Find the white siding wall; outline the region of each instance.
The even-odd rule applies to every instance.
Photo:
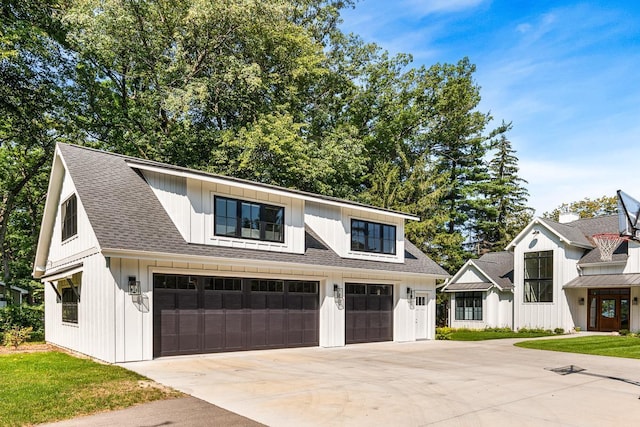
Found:
[[[267,278],[316,280],[320,282],[320,334],[319,339],[321,347],[345,346],[345,311],[344,304],[340,305],[334,300],[333,285],[338,284],[344,290],[344,283],[351,282],[394,284],[394,341],[415,341],[415,309],[407,300],[406,291],[407,285],[418,291],[428,291],[428,326],[427,339],[433,339],[435,335],[435,279],[397,278],[399,275],[387,275],[375,273],[350,274],[309,270],[263,268],[258,266],[254,267],[182,263],[165,261],[151,261],[111,258],[111,272],[106,274],[112,279],[112,297],[115,301],[115,319],[112,323],[115,344],[112,358],[97,357],[105,360],[119,362],[143,360],[150,360],[153,356],[153,294],[152,279],[154,273],[163,273]],[[142,296],[138,299],[127,294],[126,287],[129,276],[134,276],[141,282]]]
[[[562,287],[569,281],[578,276],[577,263],[583,253],[582,249],[569,247],[560,241],[557,237],[543,226],[536,226],[537,234],[530,233],[522,237],[516,246],[514,252],[514,280],[515,284],[514,303],[514,325],[515,329],[524,328],[538,328],[549,329],[562,328],[570,331],[574,326],[568,302]],[[524,286],[524,252],[547,251],[553,250],[554,289],[553,302],[549,303],[525,303],[523,294]]]
[[[293,253],[304,253],[304,202],[298,199],[272,194],[267,191],[257,191],[245,188],[241,184],[233,185],[219,184],[192,179],[171,176],[155,172],[145,171],[144,175],[154,192],[185,240],[193,243]],[[285,207],[285,243],[269,242],[214,236],[214,195],[225,196],[242,200],[269,204]]]
[[[345,242],[347,238],[347,231],[344,227],[341,218],[341,209],[340,207],[312,202],[305,202],[305,223],[328,245],[340,256],[345,256]]]
[[[98,243],[80,199],[77,194],[75,187],[69,175],[65,174],[57,208],[53,231],[48,251],[48,256],[46,264],[46,269],[51,270],[68,264],[72,264],[85,256],[95,254],[98,250]],[[77,234],[74,236],[62,242],[62,231],[61,205],[74,193],[77,197]]]
[[[479,283],[488,282],[488,280],[475,266],[471,264],[467,264],[467,266],[461,276],[457,279],[455,283]]]
[[[185,240],[189,241],[190,235],[190,212],[189,201],[187,197],[187,178],[147,171],[143,174],[155,194]]]
[[[108,362],[116,362],[115,353],[115,337],[114,280],[106,266],[105,258],[98,254],[83,259],[82,275],[80,291],[80,301],[78,305],[78,324],[62,323],[62,305],[57,301],[56,294],[49,282],[45,283],[45,341],[77,351]]]
[[[380,213],[372,213],[352,208],[336,207],[314,202],[306,202],[305,211],[305,222],[340,256],[345,258],[364,259],[400,263],[404,262],[404,220]],[[396,255],[390,255],[355,251],[351,251],[351,219],[358,219],[396,226]]]

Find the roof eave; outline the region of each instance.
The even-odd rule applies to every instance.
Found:
[[[247,266],[247,258],[216,257],[199,255],[189,255],[147,251],[107,248],[101,250],[104,257],[111,257],[130,258],[152,260],[171,260],[179,262],[200,262],[204,264],[210,264],[220,260],[229,265]],[[338,271],[361,272],[366,271],[371,274],[391,274],[414,277],[440,279],[446,279],[450,277],[449,275],[438,274],[434,273],[410,272],[387,270],[375,270],[363,268],[343,267],[337,266],[278,261],[260,260],[261,263],[280,268],[285,267],[290,268],[294,267],[303,270],[317,270],[321,267],[323,270]]]

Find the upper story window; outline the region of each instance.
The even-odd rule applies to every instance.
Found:
[[[77,199],[75,194],[74,194],[63,202],[61,206],[62,234],[62,242],[76,235],[77,233]]]
[[[351,250],[395,255],[396,253],[396,226],[377,223],[361,220],[351,219]]]
[[[218,236],[236,237],[241,238],[284,243],[284,208],[255,202],[250,202],[223,197],[214,197],[215,211],[215,220],[214,233]]]
[[[553,302],[553,251],[541,251],[539,252],[529,252],[524,254],[524,303]]]

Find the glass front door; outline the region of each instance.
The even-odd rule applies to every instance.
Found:
[[[629,328],[630,314],[629,306],[630,294],[630,289],[589,289],[588,330],[601,331],[617,331]]]

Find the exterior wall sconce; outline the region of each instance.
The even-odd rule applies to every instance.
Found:
[[[415,289],[410,288],[412,287],[407,287],[406,290],[407,294],[407,298],[411,309],[413,309],[415,306]]]
[[[584,305],[585,303],[585,299],[584,297],[580,297],[578,301],[579,305]]]
[[[141,295],[141,290],[140,283],[141,282],[136,280],[136,276],[129,276],[128,281],[128,293],[131,295]]]
[[[633,297],[632,304],[634,305],[638,305],[638,297]]]
[[[333,292],[334,300],[339,309],[341,309],[345,306],[343,305],[344,299],[343,288],[338,285],[339,284],[334,284],[333,287]]]

